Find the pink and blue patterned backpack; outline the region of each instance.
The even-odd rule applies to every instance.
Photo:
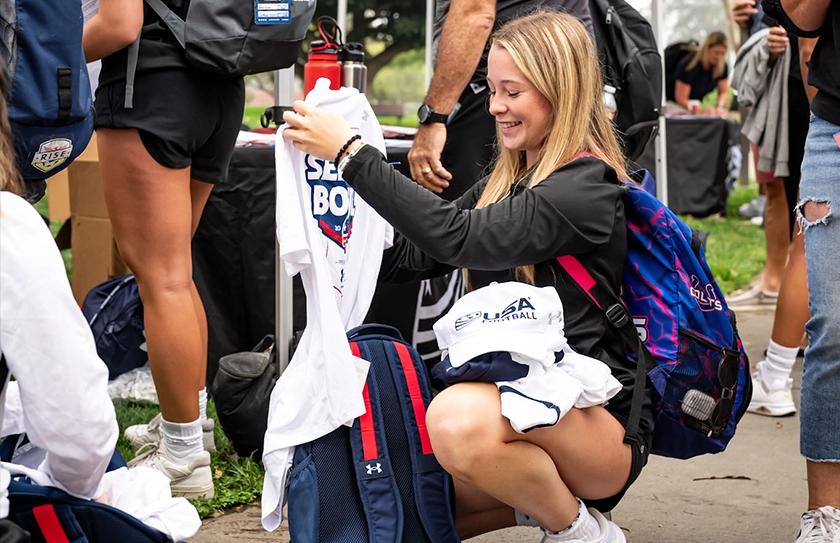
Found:
[[[609,291],[600,287],[577,259],[571,255],[559,256],[556,260],[594,304],[605,312],[608,320],[620,333],[631,356],[640,361],[636,382],[647,377],[652,382],[655,423],[652,453],[681,459],[724,451],[751,399],[751,383],[748,360],[737,331],[734,313],[730,311],[705,259],[703,239],[660,201],[637,185],[628,183],[624,201],[627,226],[627,253],[623,271],[621,300],[611,299]],[[631,436],[637,427],[643,399],[642,386],[634,388],[627,433]]]

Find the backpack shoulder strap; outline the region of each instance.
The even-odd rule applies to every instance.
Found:
[[[412,467],[414,496],[418,515],[429,540],[438,543],[460,543],[454,524],[450,475],[439,465],[434,455],[426,423],[426,407],[431,401],[431,390],[423,363],[415,351],[411,350],[405,343],[394,340],[385,348],[393,351],[391,370],[398,394],[401,398],[399,405],[407,436]]]
[[[637,364],[630,410],[625,431],[625,442],[634,441],[638,442],[638,434],[647,376],[647,369],[653,367],[655,363],[639,337],[628,310],[622,301],[600,285],[578,259],[570,254],[555,257],[559,267],[570,277],[572,281],[593,305],[604,313],[609,324],[618,331],[628,353],[636,352]]]
[[[185,21],[176,15],[169,7],[164,4],[162,0],[144,0],[153,10],[157,14],[173,35],[182,48],[186,49],[185,30]],[[134,83],[139,54],[140,36],[128,47],[127,55],[126,82],[124,104],[124,108],[129,109],[133,109]]]
[[[403,528],[403,515],[402,502],[390,462],[378,388],[376,384],[375,367],[371,365],[363,392],[363,399],[366,410],[354,423],[349,433],[357,483],[370,534],[369,543],[387,543],[402,540]],[[353,355],[364,359],[359,342],[352,341],[350,345]]]

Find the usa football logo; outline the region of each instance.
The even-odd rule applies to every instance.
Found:
[[[312,213],[325,237],[345,250],[352,232],[353,218],[355,214],[355,192],[340,176],[333,162],[321,159],[307,154],[305,158],[305,173],[307,181],[311,188],[311,205]]]

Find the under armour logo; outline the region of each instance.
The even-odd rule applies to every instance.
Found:
[[[369,464],[366,465],[366,469],[367,475],[371,475],[375,472],[376,473],[382,473],[382,470],[381,463],[376,463],[375,465]]]

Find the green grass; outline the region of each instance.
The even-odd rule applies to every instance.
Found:
[[[710,217],[703,219],[688,217],[682,217],[691,227],[708,233],[706,253],[710,267],[723,292],[729,293],[749,285],[762,270],[766,256],[764,240],[764,231],[747,220],[741,219],[737,212],[738,206],[754,197],[757,193],[757,188],[753,185],[745,187],[737,187],[730,195],[727,205],[727,217]]]
[[[263,481],[264,472],[259,463],[250,458],[241,458],[234,451],[229,441],[222,431],[212,401],[208,403],[208,415],[216,420],[215,435],[217,450],[211,457],[215,488],[215,497],[209,500],[197,499],[191,500],[202,518],[210,516],[237,505],[253,503],[260,497]],[[129,461],[134,455],[134,451],[122,435],[122,431],[128,426],[147,422],[159,412],[158,406],[135,403],[116,403],[117,418],[120,429],[120,436],[117,446],[124,458]]]

